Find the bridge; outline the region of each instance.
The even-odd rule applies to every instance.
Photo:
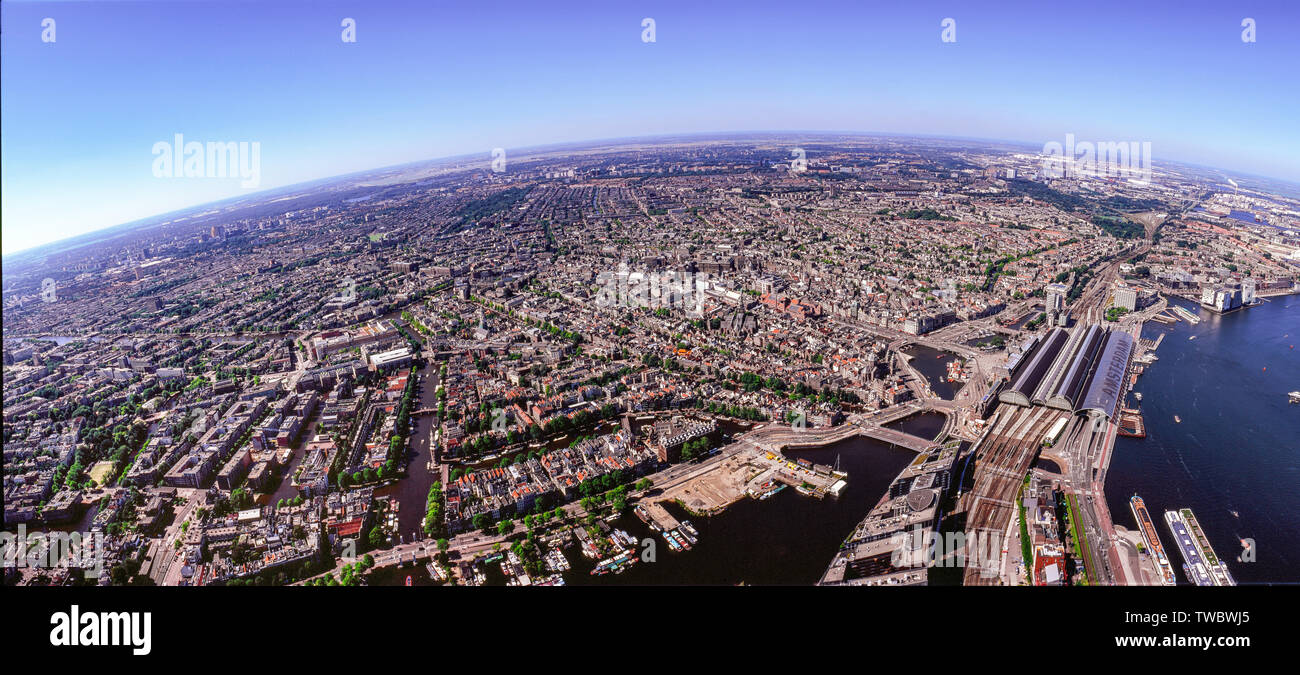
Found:
[[[771,424],[748,433],[739,439],[748,442],[761,449],[777,452],[793,448],[821,447],[857,436],[863,436],[921,453],[936,445],[934,441],[862,421],[855,420],[836,427],[800,429],[785,425]]]
[[[869,426],[860,428],[860,434],[877,440],[884,441],[896,446],[903,447],[918,453],[924,452],[937,444],[933,441],[922,438],[896,430],[882,427]]]

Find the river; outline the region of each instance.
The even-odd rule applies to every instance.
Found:
[[[1156,355],[1160,358],[1139,379],[1134,389],[1141,392],[1147,438],[1118,438],[1105,485],[1110,512],[1118,525],[1135,528],[1128,501],[1134,493],[1140,494],[1150,510],[1182,583],[1187,582],[1169,530],[1163,521],[1164,510],[1192,507],[1216,552],[1227,562],[1238,583],[1300,582],[1300,405],[1288,404],[1287,393],[1300,388],[1300,339],[1300,296],[1282,296],[1228,315],[1217,315],[1184,300],[1170,300],[1201,317],[1199,325],[1146,323],[1144,338],[1167,334]],[[1255,539],[1256,561],[1248,564],[1237,561],[1243,537]]]

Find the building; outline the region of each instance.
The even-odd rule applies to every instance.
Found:
[[[998,396],[1002,402],[1025,407],[1041,405],[1075,413],[1091,412],[1114,418],[1123,385],[1123,378],[1134,350],[1134,340],[1127,332],[1107,330],[1096,324],[1078,326],[1071,332],[1057,328],[1016,358],[1014,364],[1009,365],[1009,384]]]
[[[371,364],[377,369],[394,368],[400,368],[408,366],[413,362],[414,356],[409,347],[404,346],[399,348],[370,355],[369,359]]]
[[[1067,285],[1059,283],[1046,284],[1045,290],[1046,292],[1046,309],[1050,312],[1059,312],[1064,309],[1066,298],[1070,288]]]
[[[1138,295],[1135,289],[1126,286],[1122,286],[1115,289],[1114,296],[1113,306],[1131,311],[1136,311],[1138,304]]]

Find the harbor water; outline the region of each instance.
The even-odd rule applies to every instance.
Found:
[[[1156,354],[1159,360],[1147,368],[1134,388],[1143,395],[1140,403],[1130,396],[1128,406],[1141,406],[1148,435],[1145,439],[1119,437],[1105,484],[1109,508],[1116,524],[1135,529],[1127,502],[1134,492],[1142,496],[1170,553],[1180,583],[1188,583],[1163,515],[1166,510],[1188,507],[1194,511],[1216,553],[1225,560],[1238,583],[1300,583],[1300,406],[1288,403],[1288,392],[1300,389],[1300,352],[1291,345],[1300,345],[1300,296],[1282,296],[1227,315],[1215,314],[1184,300],[1173,301],[1202,318],[1198,325],[1146,323],[1143,336],[1152,339],[1167,334]],[[1254,539],[1255,562],[1239,562],[1243,539]]]

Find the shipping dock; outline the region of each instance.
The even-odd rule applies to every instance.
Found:
[[[1157,530],[1152,521],[1142,499],[1135,494],[1130,501],[1130,505],[1149,553],[1156,562],[1163,585],[1172,586],[1176,584],[1176,578],[1171,564],[1159,538]]]
[[[1230,575],[1224,562],[1217,557],[1190,508],[1177,511],[1166,511],[1165,517],[1184,560],[1184,571],[1192,582],[1200,586],[1235,586],[1236,582]]]

